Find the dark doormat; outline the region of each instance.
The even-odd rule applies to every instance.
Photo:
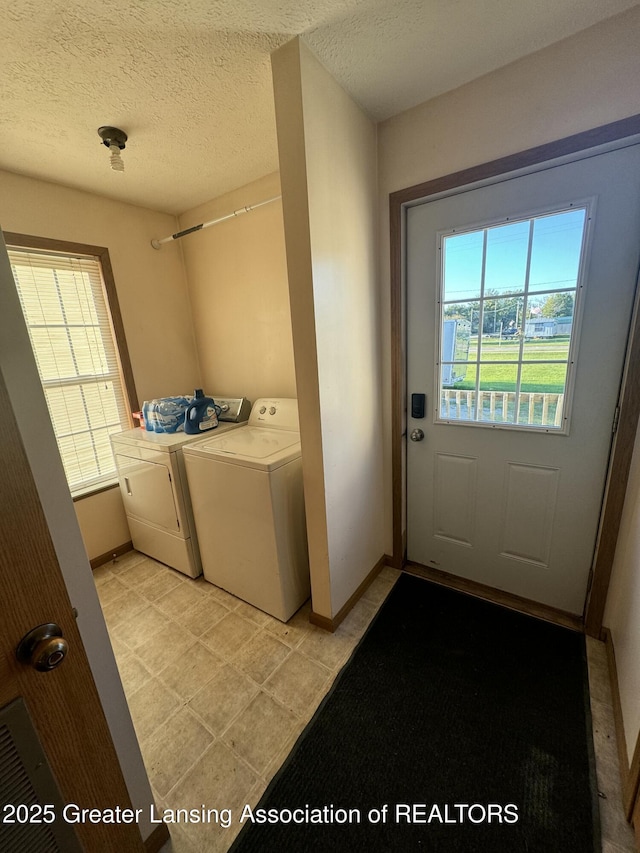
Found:
[[[601,850],[584,636],[408,575],[403,575],[251,816],[245,815],[242,830],[231,849],[236,853],[306,853],[310,851],[427,851],[467,853],[590,853]]]

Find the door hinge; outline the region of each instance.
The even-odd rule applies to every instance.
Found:
[[[614,415],[612,427],[612,433],[614,434],[617,432],[619,420],[620,411],[620,407],[618,405],[615,410]]]

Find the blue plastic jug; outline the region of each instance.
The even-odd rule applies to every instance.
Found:
[[[187,408],[185,412],[184,428],[185,433],[193,435],[215,428],[218,424],[218,416],[221,412],[221,408],[217,406],[212,398],[205,396],[202,389],[195,389],[193,402]]]

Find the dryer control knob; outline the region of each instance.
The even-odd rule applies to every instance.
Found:
[[[262,406],[259,411],[260,414],[264,414],[266,411],[266,407],[264,406]]]
[[[271,415],[275,415],[276,413],[276,408],[272,406],[272,407],[269,408],[269,414]]]

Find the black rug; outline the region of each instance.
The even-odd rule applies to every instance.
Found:
[[[257,822],[264,808],[268,823],[253,823],[247,815],[232,853],[294,853],[312,851],[424,851],[466,853],[592,853],[601,849],[588,693],[584,636],[404,574],[253,813]]]

